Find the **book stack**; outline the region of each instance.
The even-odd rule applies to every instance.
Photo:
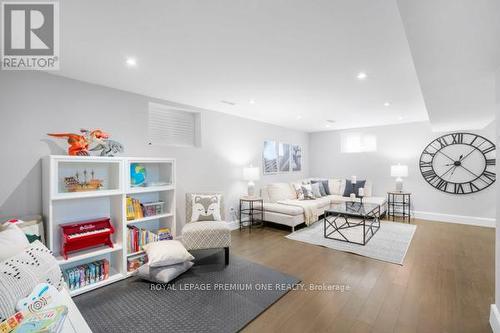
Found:
[[[173,240],[173,237],[171,233],[169,228],[163,228],[158,230],[158,237],[160,241],[163,240]]]
[[[155,242],[160,240],[158,235],[150,231],[145,229],[141,229],[134,226],[129,226],[127,232],[127,249],[128,253],[132,253],[142,251],[142,247],[148,243]]]
[[[64,272],[65,279],[68,286],[70,290],[75,290],[94,283],[108,279],[109,275],[109,263],[107,259],[101,260],[78,266],[73,268],[67,269]]]
[[[127,220],[134,220],[139,219],[144,217],[143,207],[142,209],[141,203],[138,199],[130,198],[132,197],[127,197],[127,203],[126,208],[127,216]]]

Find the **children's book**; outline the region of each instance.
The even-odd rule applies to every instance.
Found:
[[[57,307],[44,310],[28,314],[20,324],[15,329],[12,333],[57,333],[61,332],[65,320],[67,316],[68,310],[67,306],[57,306]]]

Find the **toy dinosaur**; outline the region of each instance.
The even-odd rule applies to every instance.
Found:
[[[111,157],[115,155],[113,154],[122,153],[124,150],[123,145],[116,141],[108,139],[104,139],[98,144],[94,147],[88,150],[93,151],[99,151],[100,149],[100,156],[109,156]]]
[[[103,140],[109,138],[108,134],[99,129],[91,131],[84,129],[79,130],[83,134],[67,133],[49,133],[48,135],[53,137],[62,138],[66,138],[69,145],[68,151],[68,155],[73,156],[89,156],[88,148],[90,143],[96,141]]]

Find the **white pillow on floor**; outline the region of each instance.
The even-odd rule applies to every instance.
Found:
[[[163,283],[167,283],[176,278],[176,277],[190,269],[194,265],[190,260],[185,262],[173,265],[161,267],[152,267],[148,264],[144,264],[138,269],[137,274],[140,278],[153,282]]]
[[[12,223],[6,221],[0,228],[0,262],[5,260],[21,252],[30,245],[28,240],[25,234],[19,227]]]
[[[176,240],[163,240],[156,242],[150,243],[144,246],[144,249],[147,254],[149,266],[154,267],[158,267],[172,265],[189,261],[195,258],[187,251],[182,243]]]

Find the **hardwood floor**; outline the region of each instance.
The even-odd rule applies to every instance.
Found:
[[[287,239],[283,237],[291,231],[268,227],[261,229],[253,229],[251,234],[246,230],[232,232],[232,253],[300,278],[304,284],[334,284],[351,286],[349,291],[310,291],[292,290],[258,317],[245,328],[244,332],[423,332],[491,332],[488,322],[490,305],[494,302],[494,251],[495,233],[494,229],[446,223],[415,220],[411,222],[418,225],[403,266],[388,263]]]

